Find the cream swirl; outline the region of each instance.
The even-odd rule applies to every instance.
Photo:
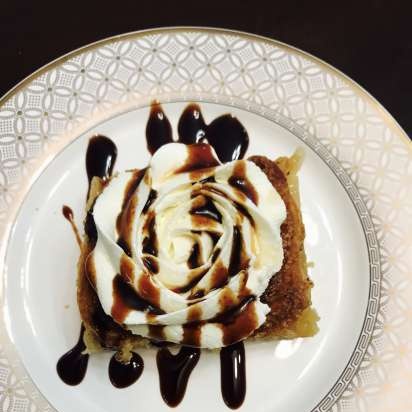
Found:
[[[283,201],[264,173],[253,162],[241,160],[220,164],[211,146],[204,144],[187,145],[171,143],[160,148],[153,156],[148,169],[118,173],[112,178],[95,202],[93,215],[97,231],[97,242],[87,261],[89,273],[104,311],[135,334],[154,339],[201,347],[214,348],[225,346],[246,338],[265,321],[270,308],[259,299],[274,274],[279,271],[283,260],[283,252],[280,227],[286,216],[286,209]]]

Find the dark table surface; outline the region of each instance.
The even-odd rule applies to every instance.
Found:
[[[201,2],[181,0],[167,1],[162,0],[152,1],[126,0],[110,1],[102,0],[98,2],[89,0],[77,3],[72,0],[49,1],[17,0],[4,0],[0,8],[1,68],[0,95],[5,93],[22,79],[46,63],[74,49],[100,39],[125,32],[154,27],[185,25],[210,26],[242,30],[274,38],[313,54],[338,68],[360,84],[384,105],[410,136],[412,136],[412,121],[410,100],[412,93],[412,43],[409,30],[412,8],[407,0],[370,0],[344,1],[288,0],[276,1],[208,0]]]

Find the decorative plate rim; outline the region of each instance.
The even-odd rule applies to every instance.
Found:
[[[392,128],[399,133],[401,137],[406,139],[406,143],[410,144],[411,142],[406,132],[396,119],[392,116],[382,103],[355,80],[330,64],[324,60],[295,46],[290,45],[284,42],[266,36],[235,29],[227,29],[210,26],[189,26],[160,26],[152,28],[132,31],[103,38],[79,47],[64,54],[41,66],[32,73],[21,80],[7,92],[0,97],[0,108],[8,100],[21,90],[24,86],[45,72],[84,52],[100,47],[112,42],[136,38],[142,36],[160,34],[167,32],[182,32],[193,31],[226,35],[231,34],[246,38],[252,40],[258,40],[267,42],[273,45],[281,46],[284,49],[293,51],[293,52],[316,62],[329,71],[348,82],[353,86],[357,88],[360,93],[384,115],[385,119]]]
[[[377,238],[371,217],[355,183],[350,178],[339,162],[316,137],[290,119],[274,110],[265,108],[264,114],[259,109],[259,105],[250,105],[240,98],[218,96],[209,99],[195,95],[187,94],[183,97],[177,97],[163,100],[161,94],[157,100],[162,104],[171,104],[180,102],[197,101],[228,106],[247,111],[270,121],[288,130],[314,152],[331,171],[347,195],[355,211],[362,228],[363,235],[365,239],[368,254],[369,276],[369,283],[367,305],[363,318],[362,326],[354,348],[344,368],[335,382],[329,390],[309,412],[321,412],[327,410],[338,400],[357,371],[364,356],[372,336],[379,308],[381,271],[380,270],[380,256]],[[134,110],[138,110],[150,106],[150,102],[143,99],[141,104],[131,106],[128,110],[115,111],[108,116],[93,124],[91,128],[97,127],[103,123],[118,116]],[[60,153],[59,149],[41,171],[38,176],[30,185],[28,192],[44,171]],[[13,220],[12,227],[15,223],[27,193],[26,192]],[[78,133],[72,133],[76,137],[65,144],[64,148],[73,143],[79,138]],[[32,381],[41,394],[42,393],[33,379]],[[23,363],[24,368],[30,377],[30,373]],[[2,296],[1,302],[3,306],[4,295]],[[9,249],[6,245],[6,257]],[[5,279],[1,279],[4,287]],[[88,129],[82,133],[87,133]]]
[[[0,99],[0,109],[10,100],[34,80],[43,74],[73,58],[86,52],[94,50],[111,43],[126,40],[138,39],[145,36],[178,33],[204,33],[212,35],[235,36],[253,42],[262,42],[282,49],[291,54],[295,54],[316,64],[326,71],[349,85],[356,95],[360,95],[378,114],[383,123],[398,137],[406,144],[408,153],[412,154],[412,146],[407,134],[397,122],[377,100],[352,79],[322,60],[304,51],[270,38],[240,31],[206,27],[184,26],[156,28],[127,33],[106,38],[81,47],[62,56],[43,66],[20,82],[15,86]],[[381,247],[380,240],[376,233],[376,228],[364,199],[356,182],[351,180],[348,173],[342,166],[339,160],[325,148],[326,152],[332,157],[343,171],[343,175],[348,178],[349,182],[354,188],[369,219],[367,223],[360,219],[365,233],[365,224],[369,225],[372,232],[373,241],[377,249],[377,255],[371,255],[369,245],[370,239],[366,236],[368,246],[369,260],[378,257],[378,303],[370,334],[365,345],[365,349],[359,359],[360,364],[369,345],[369,341],[374,331],[374,326],[378,313],[380,300],[379,287],[384,273],[380,272],[380,260],[379,255]],[[324,411],[330,408],[339,398],[357,371],[357,367],[350,375],[345,375],[346,367],[340,378],[344,378],[344,386],[339,385],[339,395],[332,393],[339,380],[312,411]],[[4,231],[0,231],[0,237],[2,241],[0,247],[0,271],[5,261],[7,243],[12,225],[8,222]],[[8,220],[14,222],[23,199],[36,176],[33,176],[22,197],[15,200],[19,207]],[[372,265],[370,265],[370,293],[372,289]],[[323,147],[325,146],[316,138],[312,138]],[[287,119],[294,123],[294,127],[301,127],[291,119]],[[273,111],[277,113],[273,110],[265,107],[265,112]],[[61,132],[62,136],[73,133]],[[5,296],[0,290],[1,298]],[[45,169],[42,166],[39,174]],[[355,210],[359,213],[355,203]],[[370,303],[370,299],[368,299],[368,308]],[[310,133],[302,128],[305,133]],[[358,346],[358,341],[353,354]],[[231,100],[237,98],[232,96]],[[353,203],[350,193],[349,197]],[[364,322],[362,332],[365,326]]]

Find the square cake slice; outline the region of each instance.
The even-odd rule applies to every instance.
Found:
[[[311,305],[311,289],[313,285],[307,274],[308,265],[304,249],[305,232],[300,209],[298,181],[297,173],[303,156],[298,152],[289,158],[283,157],[274,161],[262,156],[253,156],[248,159],[260,168],[283,200],[286,210],[286,218],[280,228],[283,247],[283,262],[280,270],[273,275],[260,300],[269,306],[270,310],[266,315],[266,321],[248,337],[256,339],[271,338],[269,339],[306,337],[314,335],[318,331],[317,324],[318,317]],[[85,220],[85,235],[78,264],[78,304],[85,329],[84,339],[88,350],[94,352],[105,348],[128,353],[135,347],[146,346],[155,341],[162,341],[161,337],[157,340],[154,331],[152,340],[133,333],[103,310],[88,270],[88,258],[95,245],[97,234],[92,215],[92,210],[96,199],[102,192],[107,183],[96,177],[92,180],[87,203],[87,216]]]

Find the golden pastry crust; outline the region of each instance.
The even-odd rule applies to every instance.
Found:
[[[284,258],[282,268],[271,280],[261,299],[270,306],[271,310],[264,324],[254,333],[253,338],[291,338],[311,336],[317,332],[317,314],[311,307],[311,289],[313,284],[307,275],[307,263],[303,245],[305,234],[299,207],[299,198],[297,172],[301,158],[298,153],[290,158],[280,158],[274,161],[262,156],[253,156],[247,160],[251,160],[265,173],[272,184],[277,190],[285,203],[287,211],[287,217],[281,228],[281,234],[283,242]],[[103,348],[119,350],[127,357],[131,350],[136,347],[146,346],[150,344],[148,339],[137,336],[126,330],[103,311],[95,291],[86,274],[86,259],[92,249],[87,234],[84,239],[78,265],[77,295],[80,314],[86,329],[85,342],[89,352],[99,351]],[[98,178],[94,178],[91,185],[87,206],[88,211],[95,199],[103,189],[104,183]]]
[[[263,156],[255,156],[248,158],[261,168],[284,201],[287,212],[287,217],[281,228],[281,234],[283,242],[284,258],[281,269],[271,280],[261,299],[265,303],[269,305],[271,309],[264,324],[253,335],[258,338],[266,337],[287,338],[305,337],[314,335],[318,329],[316,324],[318,317],[316,313],[311,307],[311,289],[313,285],[307,274],[307,261],[304,249],[304,242],[305,232],[299,207],[298,186],[296,174],[299,166],[299,155],[297,154],[289,158],[279,158],[275,162]]]

